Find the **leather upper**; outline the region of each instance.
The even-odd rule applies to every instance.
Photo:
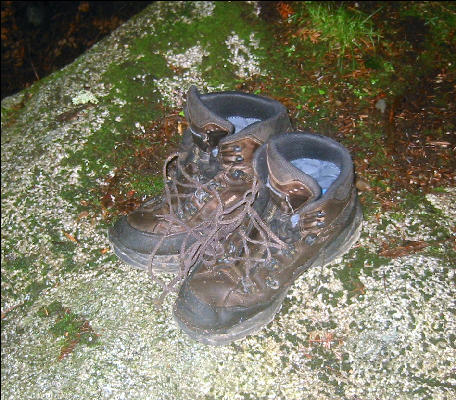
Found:
[[[211,190],[215,189],[220,192],[222,200],[227,204],[233,204],[240,199],[245,191],[250,187],[253,174],[252,163],[255,150],[274,134],[286,132],[291,126],[286,110],[281,104],[268,98],[237,92],[225,92],[200,95],[193,85],[189,90],[185,110],[190,127],[184,135],[187,139],[190,135],[192,140],[186,139],[181,147],[177,167],[174,166],[173,178],[176,184],[176,192],[172,194],[171,202],[174,213],[186,224],[170,224],[164,216],[170,213],[168,201],[162,196],[161,201],[148,202],[127,216],[128,224],[140,233],[151,233],[159,235],[170,234],[184,234],[191,227],[210,217],[216,208],[216,201],[211,194]],[[234,125],[226,119],[232,115],[259,120],[236,132]],[[191,185],[193,180],[208,187],[198,189],[198,184]],[[191,180],[186,179],[185,175],[190,176]]]
[[[222,259],[214,265],[198,265],[182,286],[175,308],[181,319],[199,329],[226,329],[267,307],[290,286],[305,266],[310,265],[324,248],[340,235],[354,217],[357,198],[351,157],[346,149],[335,141],[323,136],[299,133],[282,135],[271,139],[256,152],[253,163],[255,174],[260,180],[262,186],[268,189],[269,201],[262,214],[263,223],[286,245],[277,247],[270,247],[258,229],[250,229],[248,247],[234,233],[225,241],[226,262]],[[335,162],[341,170],[340,174],[324,195],[315,180],[292,165],[290,161],[303,155]],[[237,251],[229,253],[233,243],[237,243]],[[199,317],[195,313],[195,307],[201,310]],[[244,226],[251,223],[247,217]],[[269,237],[269,243],[274,242],[273,238]],[[241,260],[232,262],[237,256]],[[267,256],[268,250],[272,256]]]

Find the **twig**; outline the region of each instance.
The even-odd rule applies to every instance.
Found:
[[[8,314],[15,309],[20,306],[24,304],[23,303],[19,303],[15,305],[10,307],[6,310],[1,312],[1,320],[3,320],[7,315]]]
[[[30,43],[27,41],[26,40],[28,55],[28,57],[34,73],[37,80],[41,80],[40,79],[39,75],[36,69],[32,60],[30,48]]]

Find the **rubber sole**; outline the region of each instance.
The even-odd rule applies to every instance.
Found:
[[[195,327],[192,328],[185,324],[183,317],[179,318],[177,309],[174,305],[174,318],[181,329],[195,340],[208,345],[225,345],[237,340],[241,339],[260,330],[266,325],[274,319],[275,315],[281,308],[283,301],[287,294],[291,284],[288,288],[284,289],[270,305],[265,309],[251,317],[230,328],[223,331],[200,330]],[[297,272],[296,279],[311,267],[324,266],[329,264],[335,259],[346,253],[356,242],[360,237],[362,225],[362,212],[358,199],[355,208],[355,214],[350,225],[343,230],[340,235],[326,247],[322,249],[316,259],[311,262],[300,267]]]
[[[109,231],[108,236],[112,248],[117,257],[124,262],[136,268],[143,270],[148,271],[152,261],[152,265],[153,271],[172,273],[177,273],[179,269],[179,255],[155,255],[154,259],[151,261],[151,255],[137,252],[128,248],[119,241],[115,235],[113,235]]]

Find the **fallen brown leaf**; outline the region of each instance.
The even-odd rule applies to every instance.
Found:
[[[75,237],[68,233],[64,232],[63,232],[66,237],[70,240],[76,243],[78,243],[78,241]]]
[[[371,189],[371,187],[367,180],[359,176],[356,179],[355,183],[356,187],[359,191],[370,191]]]
[[[423,249],[429,245],[425,242],[421,241],[406,241],[404,245],[396,247],[392,249],[386,249],[379,252],[379,255],[383,257],[394,258],[405,256],[405,255],[416,252]]]
[[[75,340],[74,340],[67,344],[62,347],[58,360],[60,361],[69,354],[73,352],[74,349],[78,343],[80,339],[79,338]]]
[[[86,217],[90,214],[89,213],[88,211],[83,211],[80,213],[79,214],[77,218],[78,220]]]

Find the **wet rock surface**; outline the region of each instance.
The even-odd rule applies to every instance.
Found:
[[[455,367],[456,300],[454,247],[456,190],[450,186],[425,196],[401,192],[394,200],[403,208],[367,213],[360,242],[349,253],[326,268],[309,270],[296,282],[274,320],[263,331],[227,346],[210,347],[194,342],[181,331],[173,320],[171,307],[176,295],[168,296],[162,309],[157,311],[152,300],[160,291],[143,271],[136,270],[118,261],[109,248],[106,229],[112,223],[107,202],[92,209],[86,204],[99,205],[98,188],[119,174],[117,157],[124,143],[144,140],[144,132],[155,132],[149,123],[169,112],[179,113],[185,90],[194,83],[204,91],[229,89],[250,74],[267,76],[268,32],[256,3],[231,3],[225,7],[209,2],[176,3],[156,2],[125,24],[70,65],[16,95],[2,100],[2,399],[392,399],[453,399],[456,390]],[[135,189],[139,193],[143,181],[137,179]],[[207,28],[213,35],[198,33]]]

